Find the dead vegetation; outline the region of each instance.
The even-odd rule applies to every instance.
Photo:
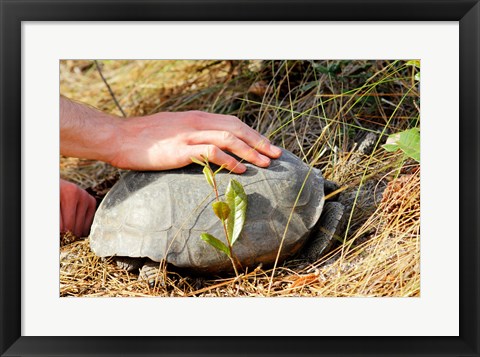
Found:
[[[137,275],[118,268],[112,261],[99,259],[89,249],[88,238],[74,241],[73,237],[64,237],[60,251],[60,296],[345,296],[388,296],[407,297],[420,296],[420,164],[405,158],[401,152],[388,153],[381,146],[387,135],[419,125],[419,84],[414,80],[415,70],[404,61],[350,61],[100,61],[102,72],[127,116],[143,115],[159,111],[201,110],[236,115],[278,145],[286,148],[322,170],[325,177],[338,183],[341,188],[332,194],[347,207],[344,228],[332,251],[312,265],[298,259],[287,261],[273,272],[269,267],[259,267],[238,278],[224,277],[197,277],[167,269],[163,271],[165,282],[152,288],[146,282],[137,280]],[[122,116],[92,61],[61,61],[61,94]],[[104,181],[115,177],[117,170],[103,163],[62,157],[60,161],[61,176],[86,188],[100,185],[100,197],[108,188]]]

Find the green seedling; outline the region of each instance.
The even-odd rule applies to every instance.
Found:
[[[400,149],[405,155],[419,162],[420,162],[420,132],[419,128],[414,128],[397,133],[392,134],[388,137],[386,142],[383,146],[384,149],[390,152],[396,151]]]
[[[219,239],[208,233],[201,233],[200,238],[218,250],[226,254],[230,260],[237,277],[238,275],[237,265],[240,265],[233,252],[233,245],[239,237],[245,223],[247,206],[247,198],[243,186],[237,181],[231,178],[225,193],[225,201],[221,201],[219,197],[218,186],[216,180],[216,176],[224,167],[223,165],[214,172],[211,168],[207,158],[202,156],[204,162],[192,157],[192,162],[203,166],[203,173],[207,182],[212,188],[215,194],[216,200],[212,204],[212,208],[215,215],[221,222],[223,226],[227,244],[225,244]]]

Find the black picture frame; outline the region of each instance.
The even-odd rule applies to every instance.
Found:
[[[103,356],[109,355],[210,356],[261,356],[274,355],[311,356],[315,355],[356,356],[388,355],[403,356],[479,356],[479,290],[479,167],[480,7],[479,0],[281,0],[125,0],[121,1],[93,0],[56,1],[52,0],[0,0],[1,23],[0,62],[1,93],[0,148],[0,239],[0,356]],[[169,21],[173,20],[194,21],[382,21],[459,21],[460,33],[460,206],[460,337],[204,337],[21,337],[21,194],[21,21],[93,21]]]

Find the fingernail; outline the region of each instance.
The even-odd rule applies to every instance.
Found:
[[[241,173],[245,172],[247,168],[246,167],[244,164],[239,163],[237,166],[238,171],[242,172]]]
[[[259,159],[264,163],[268,165],[269,165],[271,161],[268,157],[261,155],[259,155]]]
[[[272,153],[275,155],[280,155],[282,152],[282,150],[278,147],[272,145],[271,148]]]

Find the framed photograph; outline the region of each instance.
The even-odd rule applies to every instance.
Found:
[[[1,51],[1,149],[0,169],[1,285],[0,352],[2,356],[65,355],[157,355],[162,356],[265,355],[423,355],[480,356],[479,331],[478,157],[480,6],[477,0],[453,1],[257,1],[115,2],[111,1],[17,2],[0,0],[2,10]],[[271,198],[241,192],[257,171],[252,165],[245,181],[216,185],[222,174],[200,155],[189,156],[197,165],[193,169],[220,201],[224,190],[230,191],[212,210],[224,226],[202,234],[184,259],[178,250],[167,263],[181,266],[199,245],[203,257],[222,257],[199,263],[205,269],[232,271],[232,277],[198,278],[183,275],[181,270],[155,270],[155,280],[149,281],[149,261],[136,259],[136,274],[122,270],[108,257],[136,249],[148,256],[153,240],[145,238],[140,248],[124,245],[129,233],[123,232],[120,247],[103,243],[109,225],[124,207],[102,198],[108,190],[99,186],[100,178],[86,185],[81,172],[109,179],[117,173],[88,160],[73,162],[60,155],[60,118],[64,105],[78,106],[88,121],[100,111],[131,119],[176,112],[186,121],[200,122],[207,111],[224,121],[237,117],[278,145],[293,152],[275,162],[281,172],[293,167],[289,180],[304,190],[294,201],[305,202],[303,192],[319,194],[322,204],[316,217],[309,209],[279,212],[280,202],[262,219],[263,210],[244,212],[247,222],[236,236],[230,213],[235,205],[227,196],[261,205],[287,199],[285,179]],[[281,255],[273,256],[269,266],[260,266],[241,251],[257,232],[272,229],[283,214],[293,235],[306,236],[301,227],[315,226],[332,247],[329,254],[317,253],[318,244],[299,251],[302,258],[280,263]],[[65,231],[58,175],[97,196],[103,221],[97,215],[88,240],[73,241],[75,236],[62,234],[59,247],[59,229]],[[164,209],[152,209],[149,198],[127,180],[154,180],[145,175],[138,178],[121,177],[123,187],[130,187],[128,205],[138,207],[122,218],[130,229],[152,224],[151,230],[167,230],[149,215],[163,215]],[[375,199],[383,220],[360,219],[347,201],[363,209],[362,185],[374,176],[369,199]],[[329,225],[341,202],[348,218],[335,220],[345,233],[344,238]],[[318,175],[322,187],[301,177],[302,170]],[[272,249],[266,246],[256,251],[266,257]],[[200,191],[182,192],[190,201]],[[229,239],[229,233],[238,238],[237,250]],[[99,129],[88,135],[102,137],[105,131]],[[375,226],[392,229],[383,236]],[[165,202],[170,198],[155,194],[156,199]],[[236,154],[236,146],[223,148]],[[311,224],[301,220],[313,216]],[[173,76],[176,86],[167,85]]]

